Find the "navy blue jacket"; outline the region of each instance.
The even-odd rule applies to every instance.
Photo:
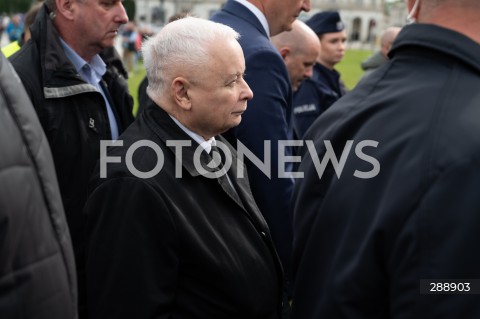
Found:
[[[340,79],[340,74],[335,70],[331,70],[318,63],[314,66],[312,78],[305,80],[300,86],[293,96],[293,118],[295,130],[298,137],[303,137],[305,133],[318,116],[319,116],[342,96],[346,93],[343,85]]]
[[[320,179],[310,156],[305,156],[300,168],[305,174],[305,179],[297,181],[294,197],[294,243],[293,264],[296,275],[292,318],[380,319],[421,318],[480,318],[479,296],[472,294],[420,294],[421,279],[428,280],[424,287],[428,293],[437,279],[458,279],[467,281],[480,278],[480,255],[477,250],[480,239],[480,168],[480,45],[459,33],[433,25],[417,24],[403,27],[390,54],[391,60],[360,82],[355,89],[340,100],[318,118],[306,135],[315,142],[317,153],[321,160],[326,152],[325,141],[330,141],[339,159],[348,139],[354,142],[339,178],[330,163]],[[379,142],[363,148],[360,143],[367,140]]]
[[[289,211],[294,182],[292,178],[278,178],[278,140],[289,140],[293,138],[293,131],[291,117],[292,91],[287,69],[282,58],[276,49],[271,43],[260,22],[246,7],[237,2],[230,0],[221,11],[212,17],[213,21],[219,22],[230,26],[241,34],[240,42],[245,56],[246,64],[246,74],[245,79],[254,94],[253,100],[249,101],[247,110],[243,115],[240,125],[230,130],[222,135],[235,147],[238,139],[263,162],[265,149],[264,142],[268,140],[271,144],[271,178],[269,178],[251,162],[246,162],[249,177],[253,194],[257,203],[269,226],[274,242],[287,274],[289,270],[292,232]],[[289,163],[284,171],[292,171],[294,166]],[[287,148],[286,155],[292,157],[292,150]]]

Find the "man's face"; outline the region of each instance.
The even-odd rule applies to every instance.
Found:
[[[86,0],[82,1],[78,0],[73,3],[75,10],[75,26],[78,38],[78,45],[84,50],[95,51],[95,54],[100,52],[105,48],[112,47],[121,25],[129,22],[121,0]]]
[[[292,30],[292,24],[300,14],[303,11],[307,12],[310,11],[310,0],[265,0],[262,4],[264,8],[265,12],[264,12],[269,25],[270,31],[270,37],[280,33],[284,31],[288,31]]]
[[[346,31],[344,30],[339,32],[327,33],[321,35],[321,52],[319,56],[319,59],[322,64],[327,67],[333,69],[334,65],[340,62],[343,58],[345,54],[346,42]]]
[[[247,109],[247,100],[252,99],[253,94],[243,77],[245,70],[245,62],[243,52],[239,44],[236,40],[230,40],[220,45],[218,43],[211,45],[209,62],[200,70],[196,71],[193,77],[188,90],[188,95],[191,101],[191,109],[189,117],[189,128],[193,131],[207,139],[211,137],[222,133],[240,124],[243,112]]]
[[[13,25],[18,26],[20,24],[21,18],[19,15],[15,15],[12,17],[12,21]]]
[[[318,51],[314,48],[307,50],[309,48],[305,48],[286,56],[285,61],[287,67],[291,82],[293,91],[297,90],[303,80],[307,78],[311,78],[313,71],[313,67],[318,57]]]

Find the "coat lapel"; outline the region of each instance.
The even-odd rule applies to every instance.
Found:
[[[171,146],[170,150],[188,173],[193,177],[209,178],[202,175],[195,166],[194,161],[195,152],[199,144],[188,136],[170,117],[164,110],[150,101],[154,107],[148,107],[141,116],[147,117],[145,122],[150,128],[165,144],[169,141],[181,140],[186,141],[190,141],[191,146],[186,146],[182,148],[182,158],[178,158],[175,152],[175,148]],[[247,177],[238,178],[237,173],[237,159],[236,152],[232,146],[220,135],[215,138],[228,146],[232,155],[232,163],[228,173],[231,181],[236,191],[234,191],[226,178],[217,178],[217,181],[220,185],[225,193],[238,205],[239,205],[255,226],[262,231],[267,230],[268,227],[254,200]],[[200,162],[204,163],[203,167],[208,173],[215,174],[215,169],[210,168],[207,164],[211,161],[211,157],[203,150],[200,154]],[[153,121],[148,120],[149,116]]]

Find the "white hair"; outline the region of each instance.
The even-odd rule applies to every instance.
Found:
[[[160,32],[145,42],[142,46],[142,50],[144,65],[147,71],[147,75],[149,83],[147,90],[148,95],[153,98],[165,93],[171,80],[182,72],[188,69],[189,74],[193,74],[198,69],[204,68],[209,59],[208,47],[216,43],[220,45],[225,40],[237,39],[241,36],[231,28],[225,25],[204,19],[189,16],[184,18],[168,23]]]

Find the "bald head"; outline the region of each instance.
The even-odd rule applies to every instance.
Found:
[[[312,29],[303,22],[297,19],[292,25],[292,30],[287,32],[283,32],[271,38],[272,43],[276,46],[279,51],[283,47],[291,47],[301,51],[303,47],[311,46],[310,47],[320,46],[318,38]]]
[[[295,91],[298,87],[303,79],[312,76],[312,69],[319,54],[321,49],[318,37],[313,31],[313,30],[300,20],[296,20],[292,25],[292,30],[288,32],[283,32],[271,38],[272,42],[279,52],[284,60],[285,61],[290,78],[293,90]]]
[[[381,37],[381,50],[383,55],[388,58],[388,52],[389,52],[394,41],[401,29],[400,27],[388,27],[383,33]]]
[[[440,6],[445,5],[451,5],[460,6],[464,7],[479,6],[479,2],[476,0],[424,0],[423,3],[424,7],[429,9],[433,9]]]
[[[477,18],[480,16],[480,1],[476,0],[408,0],[408,10],[411,12],[416,2],[418,2],[418,7],[412,15],[415,20],[419,23],[435,24],[461,33],[480,44],[480,32],[477,31],[480,29],[480,19]]]

